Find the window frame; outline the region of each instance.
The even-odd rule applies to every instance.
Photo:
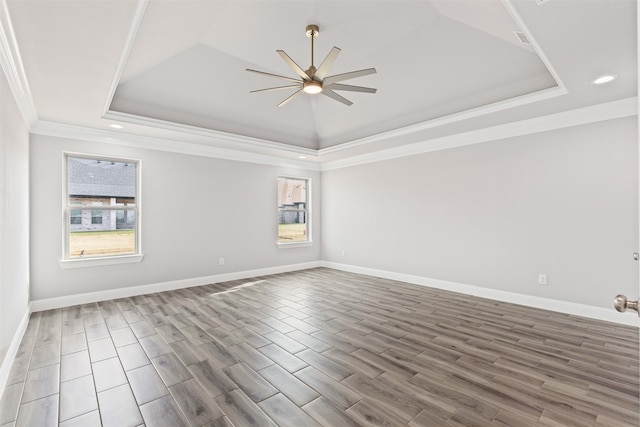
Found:
[[[277,207],[276,240],[276,242],[278,247],[283,249],[300,247],[311,246],[313,242],[312,237],[312,180],[310,177],[306,177],[286,175],[278,175],[276,183],[281,179],[299,180],[305,182],[306,187],[305,192],[306,194],[305,209],[281,209],[279,203],[279,196],[276,192],[277,199],[276,201]],[[306,240],[287,242],[281,242],[279,239],[279,227],[280,223],[279,219],[281,211],[289,211],[304,212],[306,220],[305,222],[306,230]]]
[[[141,198],[141,160],[136,159],[71,152],[62,152],[62,159],[62,218],[63,222],[62,233],[62,256],[59,262],[62,269],[138,262],[142,261],[143,257],[141,242],[142,219]],[[135,202],[133,206],[109,206],[103,205],[80,207],[72,205],[69,195],[68,174],[68,158],[75,158],[109,162],[120,162],[135,165]],[[98,255],[79,257],[69,257],[69,250],[71,223],[71,214],[72,210],[109,211],[123,211],[134,211],[134,223],[135,249],[134,253]]]

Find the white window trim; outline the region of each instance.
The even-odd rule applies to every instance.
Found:
[[[313,246],[313,242],[309,240],[308,241],[294,242],[278,242],[277,241],[278,249],[291,249],[303,247],[309,247]]]
[[[278,239],[278,231],[276,227],[276,244],[279,249],[291,249],[303,247],[309,247],[313,245],[312,232],[312,179],[309,177],[299,177],[287,175],[278,175],[278,179],[282,178],[286,179],[303,180],[307,181],[306,202],[306,216],[307,240],[295,242],[280,242]],[[279,215],[279,208],[278,213]]]
[[[63,222],[62,233],[62,256],[58,263],[62,269],[80,268],[131,263],[141,262],[144,256],[141,243],[142,229],[141,184],[141,173],[142,163],[140,159],[125,158],[110,156],[103,156],[83,153],[69,152],[62,152],[62,189],[62,218]],[[99,256],[75,258],[69,258],[68,254],[70,225],[70,213],[72,209],[68,204],[68,171],[67,158],[70,157],[121,162],[136,164],[136,190],[135,209],[136,215],[135,244],[136,252],[132,254]],[[114,208],[100,206],[101,210],[119,210]]]
[[[143,254],[132,254],[130,255],[110,256],[81,258],[65,259],[61,259],[59,262],[61,268],[68,269],[90,267],[121,264],[141,262],[144,256]]]

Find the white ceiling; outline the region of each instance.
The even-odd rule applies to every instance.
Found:
[[[38,121],[106,131],[113,122],[125,126],[117,132],[171,141],[294,158],[304,153],[313,162],[339,158],[637,96],[636,0],[550,0],[539,5],[536,0],[286,1],[209,1],[5,0]],[[342,49],[329,75],[375,67],[378,73],[344,82],[378,89],[376,94],[341,92],[354,103],[349,107],[321,95],[303,95],[279,109],[276,105],[294,90],[254,93],[250,90],[283,85],[282,81],[244,71],[251,68],[285,76],[297,77],[275,51],[282,48],[305,70],[310,64],[310,40],[304,35],[307,24],[318,24],[321,35],[316,39],[315,62],[317,66],[334,45]],[[595,86],[590,82],[602,73],[614,73],[620,77],[609,85]],[[521,44],[513,31],[524,33],[532,45]]]

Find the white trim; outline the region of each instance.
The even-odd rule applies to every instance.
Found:
[[[319,267],[323,267],[360,274],[400,281],[407,283],[471,295],[489,299],[574,315],[636,327],[640,326],[640,320],[635,312],[620,314],[611,309],[528,295],[454,282],[395,272],[326,261],[313,261],[299,264],[272,267],[187,279],[123,288],[30,301],[30,311],[34,312],[133,296],[166,291],[267,275],[284,273]],[[20,339],[25,331],[21,330]]]
[[[236,144],[243,144],[256,147],[280,150],[303,155],[316,156],[318,152],[316,149],[302,147],[280,142],[253,137],[196,126],[137,115],[111,110],[103,114],[102,118],[106,119],[119,121],[162,129],[180,133],[185,133],[204,137],[219,141],[228,142]]]
[[[554,80],[557,86],[537,91],[501,101],[488,104],[407,126],[318,150],[319,155],[329,154],[353,148],[370,143],[393,138],[473,118],[508,109],[565,95],[569,92],[553,66],[516,10],[511,0],[502,0],[503,5],[516,24],[529,40],[531,46]]]
[[[320,163],[227,149],[197,143],[179,142],[167,139],[127,134],[112,131],[44,121],[37,121],[29,131],[33,134],[76,139],[124,146],[245,162],[316,171],[326,171],[435,151],[564,128],[637,115],[638,111],[638,96],[623,99],[538,117],[442,137],[402,146]],[[315,150],[307,150],[313,152],[315,157]]]
[[[281,142],[273,141],[189,125],[110,110],[103,114],[101,118],[157,128],[180,133],[186,133],[216,140],[256,147],[279,150],[310,156],[319,156],[336,153],[349,149],[422,131],[520,106],[553,98],[569,93],[564,87],[557,86],[550,88],[504,100],[421,122],[338,144],[327,148],[315,149],[301,147]]]
[[[26,307],[25,312],[4,357],[0,366],[0,402],[2,397],[9,375],[11,369],[28,324],[31,312],[30,307]]]
[[[89,267],[134,263],[141,262],[144,256],[143,254],[134,254],[132,255],[125,255],[101,257],[89,258],[83,258],[63,259],[59,260],[59,264],[62,269],[69,269]]]
[[[138,159],[96,155],[83,153],[63,151],[62,185],[62,233],[62,257],[59,264],[63,269],[132,263],[142,261],[143,256],[142,249],[142,218],[141,177],[142,161]],[[70,215],[73,208],[70,204],[68,190],[68,158],[76,158],[94,160],[99,160],[107,162],[116,162],[136,165],[135,176],[135,203],[133,208],[125,208],[134,212],[135,218],[134,236],[135,240],[135,253],[131,254],[115,255],[80,258],[70,258],[69,253]],[[122,207],[100,206],[100,209],[90,208],[94,210],[122,210]]]
[[[278,249],[292,249],[304,247],[309,247],[313,246],[313,242],[309,240],[305,241],[297,242],[276,242]]]
[[[559,87],[567,93],[568,91],[557,72],[544,52],[531,32],[528,27],[515,8],[513,4],[513,0],[502,0],[504,6],[518,26],[525,35],[531,46],[534,50]]]
[[[37,121],[37,114],[22,61],[12,24],[9,14],[6,0],[0,0],[0,65],[6,76],[10,87],[19,109],[28,127]]]
[[[295,146],[279,142],[256,138],[195,126],[118,111],[112,110],[110,108],[129,56],[134,44],[142,22],[149,0],[141,0],[137,8],[115,73],[102,114],[102,118],[147,126],[181,133],[185,133],[202,136],[220,141],[245,144],[253,146],[287,151],[310,156],[318,155],[316,149]]]
[[[280,142],[219,131],[198,126],[189,125],[117,111],[109,109],[130,52],[135,41],[135,36],[139,29],[146,6],[148,0],[144,0],[136,11],[117,71],[112,82],[107,102],[103,111],[102,118],[111,120],[115,120],[178,132],[182,132],[228,142],[238,143],[250,146],[287,151],[288,152],[315,156],[335,153],[360,146],[405,135],[480,116],[564,95],[569,92],[547,57],[514,7],[511,0],[502,0],[503,5],[516,24],[531,42],[531,46],[555,81],[556,86],[526,94],[480,106],[452,114],[354,140],[349,141],[325,148],[317,149],[306,148]]]
[[[592,123],[637,115],[638,111],[638,97],[632,97],[605,103],[519,121],[442,137],[407,145],[350,157],[344,159],[322,163],[322,171],[326,171],[398,158],[435,151],[526,135]]]
[[[322,261],[321,266],[348,272],[378,277],[439,289],[510,303],[557,312],[636,327],[640,327],[640,320],[636,312],[620,314],[612,308],[610,309],[565,301],[528,295],[454,282],[395,272],[326,261]]]
[[[103,111],[103,115],[108,111],[118,86],[120,80],[123,73],[129,56],[144,16],[149,0],[140,0],[136,9],[128,35],[113,79],[110,87]]]
[[[462,111],[411,125],[376,134],[318,150],[318,155],[323,155],[330,154],[372,143],[391,139],[457,122],[524,105],[548,99],[567,94],[566,89],[558,87],[551,88],[505,100]]]
[[[31,128],[32,134],[65,138],[71,138],[108,144],[162,151],[237,161],[316,171],[321,170],[318,163],[253,153],[220,148],[209,145],[176,141],[160,138],[121,133],[107,130],[95,129],[61,123],[42,121],[38,121]]]
[[[191,287],[268,275],[277,274],[313,268],[320,267],[320,261],[310,261],[312,262],[262,268],[251,270],[200,277],[136,286],[79,294],[30,301],[30,310],[34,312],[65,307],[102,301],[173,290]]]
[[[638,156],[637,160],[638,170],[638,181],[640,184],[640,120],[637,120],[637,126],[636,147]],[[636,30],[637,46],[637,55],[636,70],[640,69],[640,31]],[[637,1],[636,8],[636,28],[638,28],[640,21],[640,8]],[[638,189],[638,215],[640,218],[640,186]],[[640,88],[640,74],[637,70],[636,73],[637,87]],[[639,112],[640,110],[640,95],[636,101]],[[637,237],[636,244],[640,244],[640,233],[635,236]],[[640,275],[640,262],[637,261],[637,268]],[[640,280],[638,286],[638,291],[640,296]],[[638,250],[637,245],[635,250]]]
[[[312,195],[313,189],[313,185],[311,177],[306,177],[286,175],[279,175],[277,179],[277,186],[279,183],[280,179],[298,180],[306,182],[306,196],[304,212],[305,213],[306,229],[306,235],[307,239],[303,241],[291,242],[281,242],[276,239],[276,243],[279,249],[312,246],[313,240],[312,230],[313,226]],[[278,217],[278,221],[279,223],[280,210],[279,205],[277,205]],[[279,228],[276,232],[279,240]],[[279,227],[278,222],[275,226]]]

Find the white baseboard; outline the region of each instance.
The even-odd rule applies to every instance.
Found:
[[[322,266],[320,261],[262,268],[258,269],[208,276],[177,280],[145,285],[101,291],[30,301],[30,310],[34,312],[71,306],[91,303],[108,300],[179,289],[210,284],[243,279],[266,275],[277,274],[313,268]]]
[[[625,313],[618,313],[613,308],[609,309],[547,298],[539,297],[448,281],[376,269],[326,261],[321,261],[322,266],[338,270],[388,279],[445,290],[511,303],[584,317],[636,327],[640,327],[640,320],[635,312]]]
[[[139,286],[65,296],[31,301],[30,312],[34,312],[133,296],[222,282],[249,278],[266,275],[283,273],[318,267],[322,267],[389,279],[491,299],[499,301],[517,304],[631,326],[639,327],[640,321],[635,313],[618,313],[611,309],[534,296],[448,281],[388,271],[326,261],[313,261],[304,263],[272,267],[179,280]],[[25,324],[20,326],[26,328],[27,314]],[[3,378],[0,374],[0,386]],[[20,333],[21,340],[24,329]],[[11,355],[7,354],[6,361]]]
[[[12,366],[27,327],[31,312],[28,306],[14,335],[14,336],[4,357],[0,366],[0,399],[1,401],[9,375]]]

